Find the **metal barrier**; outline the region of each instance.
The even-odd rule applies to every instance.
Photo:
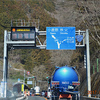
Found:
[[[25,95],[21,95],[19,96],[13,96],[5,98],[0,98],[0,100],[22,100],[26,98],[26,96]]]
[[[15,98],[17,99],[15,100],[22,100],[26,98],[26,96],[24,95],[20,97]]]
[[[81,100],[100,100],[100,98],[90,97],[84,96],[79,99]]]

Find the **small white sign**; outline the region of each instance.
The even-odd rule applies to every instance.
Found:
[[[32,84],[32,81],[27,81],[27,84]]]
[[[72,86],[68,86],[68,89],[74,89],[74,87]]]

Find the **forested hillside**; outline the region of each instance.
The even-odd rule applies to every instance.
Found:
[[[53,1],[45,0],[11,0],[0,0],[0,34],[0,58],[3,59],[3,40],[4,30],[10,31],[11,29],[11,20],[14,19],[23,19],[27,20],[34,19],[39,19],[40,23],[39,31],[40,30],[44,31],[45,30],[47,26],[53,26],[58,23],[56,19],[51,17],[45,10],[51,12],[55,10],[55,5]],[[15,79],[17,80],[19,76],[22,76],[21,79],[23,79],[23,73],[17,72],[14,71],[13,68],[22,69],[22,70],[24,69],[27,71],[25,72],[30,71],[31,75],[34,75],[38,77],[39,71],[40,73],[40,68],[37,68],[41,66],[42,70],[42,74],[46,73],[46,75],[45,76],[41,75],[41,80],[47,78],[45,77],[52,73],[52,69],[50,61],[50,56],[49,51],[43,50],[12,50],[10,51],[9,52],[9,61],[8,66],[10,69],[8,71],[8,76],[10,80],[12,77],[13,81]],[[2,69],[3,64],[0,61],[0,68]],[[38,73],[34,73],[34,70],[37,70]],[[2,71],[0,74],[1,78],[0,79],[2,79]],[[43,65],[43,69],[42,67],[41,65]]]
[[[43,0],[39,1],[40,0],[22,0],[24,1],[18,0],[10,0],[12,1],[8,0],[9,1],[5,0],[1,0],[0,3],[0,15],[1,13],[0,20],[0,26],[1,32],[0,30],[1,49],[0,48],[1,53],[0,54],[2,58],[3,56],[3,36],[4,30],[6,30],[10,31],[11,24],[11,20],[14,19],[23,19],[27,20],[34,19],[39,19],[40,23],[40,25],[39,30],[43,30],[42,31],[46,29],[46,26],[54,26],[54,24],[58,22],[57,21],[55,18],[50,17],[50,15],[44,11],[46,10],[51,12],[55,10],[55,6],[54,2],[47,0],[48,1]],[[9,58],[11,62],[16,61],[19,63],[19,62],[25,66],[23,67],[27,70],[32,71],[33,67],[40,65],[44,63],[46,64],[50,62],[47,60],[50,58],[47,50],[46,52],[42,50],[15,50],[15,51],[11,51],[9,54]],[[35,54],[35,55],[32,54],[36,53]],[[44,58],[44,59],[41,58],[45,57]],[[13,54],[11,53],[13,52]],[[20,57],[19,55],[20,53]],[[49,65],[51,64],[47,64]]]
[[[99,4],[100,6],[100,1],[98,0],[0,0],[0,57],[2,60],[3,56],[3,40],[4,30],[6,30],[10,31],[11,24],[11,20],[14,19],[23,19],[27,20],[34,19],[39,19],[40,21],[40,25],[39,30],[43,31],[46,30],[47,25],[48,26],[64,26],[66,27],[71,26],[75,26],[77,31],[78,30],[84,30],[89,29],[90,47],[91,67],[91,76],[93,73],[92,69],[93,65],[96,66],[96,59],[99,58],[100,60],[100,9]],[[73,51],[71,50],[57,50],[50,50],[52,51],[44,50],[35,50],[37,49],[31,50],[33,49],[27,50],[13,50],[9,51],[9,66],[11,67],[9,70],[9,78],[18,78],[17,74],[15,72],[11,71],[11,68],[25,69],[26,71],[30,71],[32,75],[36,75],[38,79],[45,80],[46,80],[46,76],[50,76],[51,75],[53,71],[55,66],[64,66],[62,65],[76,66],[80,74],[82,84],[86,81],[86,77],[85,77],[84,73],[86,73],[86,69],[84,69],[84,48],[82,49],[77,49]],[[2,69],[2,62],[0,62],[1,63],[0,65]],[[100,67],[100,62],[99,64],[99,69]],[[86,94],[83,92],[82,92],[82,93]]]

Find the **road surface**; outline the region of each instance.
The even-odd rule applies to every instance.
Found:
[[[29,96],[24,100],[48,100],[46,98],[38,96]]]

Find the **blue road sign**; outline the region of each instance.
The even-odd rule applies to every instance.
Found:
[[[18,78],[18,82],[20,82],[20,78]]]
[[[64,50],[68,49],[66,50],[75,50],[76,49],[75,42],[76,44],[75,39],[75,27],[47,27],[46,30],[47,34],[46,32],[46,47],[47,45],[46,49],[50,50],[48,49],[55,50],[61,50],[59,49],[63,50],[66,49]]]
[[[81,42],[83,39],[83,35],[77,35],[76,38],[78,42]]]

